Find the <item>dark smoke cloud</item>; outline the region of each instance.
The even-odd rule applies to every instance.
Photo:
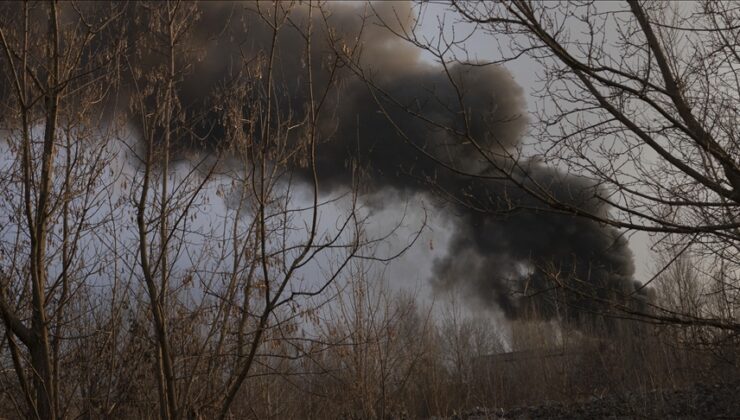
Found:
[[[533,209],[543,206],[510,182],[494,179],[494,172],[464,135],[457,135],[408,114],[409,110],[460,133],[466,129],[458,102],[458,92],[463,95],[470,133],[489,157],[503,167],[511,166],[500,152],[517,149],[528,125],[523,92],[506,69],[495,66],[451,66],[450,74],[460,90],[456,91],[442,68],[421,61],[419,51],[371,22],[364,26],[362,62],[382,89],[392,94],[395,102],[379,96],[396,128],[380,110],[367,85],[345,68],[338,77],[342,86],[327,97],[334,117],[321,123],[322,142],[318,152],[318,172],[322,193],[347,187],[352,175],[349,162],[363,166],[366,176],[365,188],[377,196],[444,190],[460,201],[508,210],[504,212],[480,212],[458,203],[443,207],[455,229],[447,256],[436,261],[433,283],[439,290],[462,284],[481,303],[501,309],[510,319],[532,316],[548,319],[555,317],[578,324],[602,308],[597,299],[615,299],[635,291],[633,259],[626,240],[617,230],[583,218]],[[190,49],[202,52],[179,86],[179,101],[204,143],[187,143],[189,147],[212,149],[226,146],[218,115],[205,106],[215,88],[228,89],[242,57],[256,57],[270,45],[270,30],[256,14],[235,3],[203,3],[200,18],[188,40]],[[276,78],[281,90],[281,111],[301,120],[306,98],[304,40],[298,30],[287,28],[281,32],[277,45]],[[590,181],[530,161],[525,172],[515,171],[523,184],[545,186],[556,198],[600,214],[609,210],[593,197],[599,188]],[[351,41],[362,25],[362,7],[332,4],[327,20],[339,36]],[[319,29],[311,56],[319,90],[326,84],[326,58],[332,54]],[[410,4],[377,3],[375,11],[393,25],[410,24]],[[142,16],[133,16],[139,8],[131,7],[129,13],[131,45],[145,45],[148,34],[139,28]],[[422,149],[443,161],[482,177],[463,177],[446,170],[417,150]],[[545,269],[559,272],[562,285],[579,293],[567,293],[561,288],[555,288]],[[307,21],[305,8],[298,8],[290,15],[299,27]],[[155,56],[141,56],[140,60],[157,65]],[[314,24],[319,28],[323,25],[317,15]]]
[[[473,212],[464,214],[452,239],[448,255],[436,263],[437,278],[434,283],[442,289],[463,283],[482,302],[493,302],[510,318],[528,317],[550,319],[554,317],[578,324],[595,319],[593,315],[608,308],[607,301],[619,302],[635,290],[633,258],[626,239],[615,229],[585,218],[539,210],[519,210],[495,216]],[[531,178],[523,184],[546,186],[552,195],[561,200],[597,214],[607,209],[593,197],[597,187],[586,179],[566,174],[534,164],[526,171]],[[489,183],[473,187],[478,194],[507,194],[510,207],[539,208],[543,206],[520,190]]]

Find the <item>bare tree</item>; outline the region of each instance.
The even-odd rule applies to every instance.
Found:
[[[209,93],[204,111],[218,137],[215,141],[197,129],[198,117],[182,101],[191,61],[198,58],[195,30],[201,11],[195,4],[177,2],[137,6],[147,32],[141,33],[138,45],[145,52],[140,59],[131,58],[132,87],[131,108],[139,123],[140,144],[132,148],[140,165],[130,181],[135,193],[137,258],[153,329],[160,418],[178,418],[195,413],[227,419],[248,408],[240,400],[256,366],[270,366],[270,350],[263,347],[302,314],[313,309],[311,299],[324,293],[354,258],[374,258],[368,252],[378,240],[365,235],[363,227],[368,215],[359,208],[356,180],[332,199],[321,194],[317,157],[331,110],[328,95],[337,91],[337,59],[314,64],[315,25],[321,24],[318,6],[276,3],[267,8],[258,4],[232,16],[242,24],[265,28],[268,45],[257,52],[241,48],[228,79]],[[278,73],[283,32],[297,33],[305,69],[297,75],[304,87],[302,103],[284,95],[290,83]],[[321,223],[321,216],[336,201],[345,207],[331,227]],[[214,213],[209,200],[223,200],[222,213]],[[171,162],[184,157],[190,162],[185,170]],[[296,204],[296,190],[309,198],[305,204]],[[199,218],[208,220],[205,228],[192,221]],[[224,33],[234,29],[223,21]]]
[[[40,5],[5,5],[0,30],[4,74],[3,90],[9,100],[3,117],[4,143],[3,189],[8,201],[4,206],[3,241],[3,265],[0,269],[0,310],[6,331],[5,336],[19,384],[27,406],[22,415],[37,418],[58,418],[69,408],[72,389],[59,389],[70,373],[64,366],[71,347],[66,336],[80,298],[85,301],[84,283],[97,269],[93,254],[85,245],[106,219],[96,214],[106,203],[98,191],[106,186],[101,176],[113,154],[104,142],[112,133],[102,125],[103,111],[97,104],[104,101],[114,81],[115,58],[121,43],[110,30],[116,27],[118,12],[115,7],[100,11],[97,19],[72,6],[50,3]]]
[[[423,361],[429,350],[425,338],[431,335],[432,324],[430,314],[422,312],[412,295],[404,293],[393,294],[381,273],[373,272],[372,267],[366,264],[358,263],[351,268],[351,276],[346,283],[335,287],[337,296],[321,313],[326,322],[318,325],[320,342],[325,343],[326,349],[311,361],[310,367],[321,372],[326,372],[312,391],[323,396],[321,403],[335,416],[353,418],[384,418],[401,415],[409,410],[409,402],[414,394],[411,388],[416,373],[424,369]]]
[[[0,314],[3,320],[2,368],[3,404],[13,405],[19,417],[52,418],[135,417],[168,419],[203,416],[241,417],[252,386],[259,390],[261,377],[279,378],[284,361],[304,357],[299,350],[307,336],[295,334],[297,324],[330,299],[324,295],[355,258],[374,259],[373,248],[382,238],[371,238],[363,229],[370,212],[361,208],[353,166],[342,191],[321,188],[317,161],[320,145],[327,141],[334,103],[327,97],[338,92],[337,70],[340,60],[314,47],[325,23],[316,5],[275,4],[233,8],[178,2],[103,5],[50,3],[4,5],[0,33],[5,104],[0,185],[4,197],[0,217]],[[228,35],[240,39],[222,50],[235,61],[222,78],[193,93],[199,63],[209,42],[227,42]],[[295,84],[278,71],[285,32],[292,34],[290,50],[308,65],[294,71],[304,95],[285,96]],[[250,29],[269,40],[266,46],[242,48]],[[212,35],[198,26],[205,14],[214,27]]]

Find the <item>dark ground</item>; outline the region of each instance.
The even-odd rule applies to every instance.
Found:
[[[740,380],[718,384],[698,384],[686,389],[676,390],[655,390],[644,393],[633,392],[568,404],[554,402],[505,410],[476,408],[451,418],[457,420],[510,419],[643,419],[740,419]]]

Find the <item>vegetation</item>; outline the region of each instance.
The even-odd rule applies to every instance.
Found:
[[[693,6],[633,2],[603,11],[597,3],[451,2],[444,15],[500,42],[502,58],[491,64],[464,59],[467,46],[441,22],[439,37],[423,38],[415,23],[393,9],[289,3],[214,5],[185,2],[83,3],[51,1],[0,5],[0,88],[4,108],[0,118],[0,413],[11,418],[160,418],[420,418],[451,415],[473,407],[511,407],[548,400],[567,402],[621,392],[676,388],[738,378],[738,268],[740,185],[737,132],[739,9],[731,3],[706,2]],[[427,214],[398,214],[388,230],[379,233],[373,217],[383,201],[414,194],[446,203],[470,224],[456,232],[450,254],[435,263],[434,281],[443,294],[434,304],[390,285],[399,280],[381,269],[420,242],[427,227]],[[499,66],[525,56],[543,72],[542,112],[530,120],[490,112],[484,119],[465,78],[490,65],[492,74],[504,74]],[[471,247],[461,236],[505,225],[500,220],[558,223],[554,237],[578,229],[608,240],[618,251],[613,258],[587,257],[531,249],[525,240],[505,258],[501,246]],[[650,231],[661,258],[652,278],[634,286],[629,262],[606,266],[630,253],[623,232]],[[411,51],[424,51],[440,70],[414,73],[388,65],[385,72],[373,68],[394,41]],[[513,273],[509,290],[501,278],[472,291],[490,299],[481,307],[460,273],[501,274],[483,262],[487,250]],[[567,173],[562,184],[542,183],[543,175]],[[428,97],[409,97],[415,76]],[[507,84],[504,91],[519,107],[519,87]],[[533,146],[521,140],[526,128],[542,140]],[[422,87],[424,80],[447,84]],[[524,213],[532,219],[505,219]]]

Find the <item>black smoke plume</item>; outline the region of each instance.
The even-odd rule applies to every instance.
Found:
[[[600,187],[590,180],[555,170],[537,162],[521,162],[518,168],[507,155],[516,151],[528,125],[523,91],[504,67],[454,65],[447,70],[423,61],[418,50],[379,25],[377,20],[362,21],[363,9],[354,5],[330,5],[327,13],[314,13],[315,44],[311,54],[319,91],[326,82],[326,57],[332,56],[326,33],[351,43],[363,27],[360,65],[372,73],[375,89],[345,66],[340,69],[338,88],[327,98],[334,117],[321,123],[322,141],[318,149],[317,166],[321,192],[347,188],[352,175],[349,161],[365,168],[365,188],[375,196],[438,191],[451,200],[442,208],[455,230],[446,256],[434,262],[433,286],[442,289],[462,284],[479,303],[500,309],[508,318],[535,317],[580,324],[606,309],[608,301],[619,301],[636,290],[634,266],[627,240],[615,229],[584,218],[544,210],[544,205],[501,175],[504,169],[524,187],[543,188],[561,201],[597,214],[609,211],[596,197]],[[255,5],[203,3],[187,41],[189,49],[201,51],[178,86],[178,100],[201,143],[182,141],[187,147],[211,150],[226,146],[221,118],[208,104],[214,88],[228,89],[236,69],[244,57],[258,57],[271,43],[269,27],[255,12]],[[305,79],[305,40],[299,31],[287,25],[281,32],[276,45],[276,86],[280,86],[281,110],[300,121],[308,94]],[[130,6],[126,13],[129,43],[133,51],[147,43],[148,34],[141,28],[147,18],[139,7]],[[409,23],[410,5],[378,3],[373,8],[389,25],[402,26]],[[306,7],[297,7],[290,15],[295,26],[306,25]],[[139,54],[132,57],[156,67],[157,54]],[[445,166],[461,168],[475,176],[463,176]],[[297,166],[298,173],[308,178],[308,172]],[[124,83],[123,92],[132,87]]]

